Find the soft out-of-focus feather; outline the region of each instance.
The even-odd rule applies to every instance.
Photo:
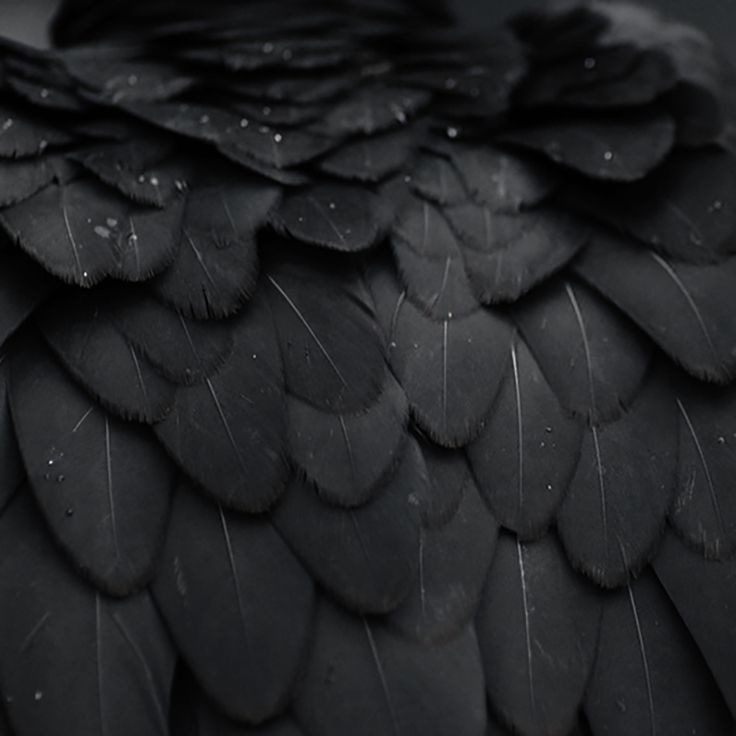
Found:
[[[674,71],[674,84],[664,97],[665,103],[676,115],[679,141],[686,145],[700,145],[713,141],[723,129],[725,111],[723,103],[723,64],[718,58],[713,45],[704,33],[682,23],[667,20],[633,3],[610,4],[597,0],[594,5],[595,11],[604,15],[610,22],[601,40],[604,47],[624,43],[636,44],[642,52],[664,55]]]
[[[408,595],[416,575],[418,560],[419,523],[418,510],[423,487],[427,483],[426,470],[414,453],[406,452],[397,470],[385,487],[363,506],[350,510],[324,504],[312,486],[294,479],[275,512],[275,524],[313,576],[345,606],[363,613],[384,613],[393,609]]]
[[[178,228],[183,208],[180,200],[174,200],[166,210],[140,208],[125,201],[111,189],[87,179],[81,179],[64,185],[52,184],[30,198],[2,212],[0,219],[6,231],[17,240],[25,251],[56,277],[80,286],[90,286],[109,276],[129,281],[143,281],[164,269],[172,260],[178,246]]]
[[[423,526],[420,532],[418,574],[410,594],[389,617],[389,625],[395,627],[402,633],[427,645],[449,640],[461,634],[475,614],[495,547],[498,524],[485,506],[474,484],[468,481],[465,485],[459,508],[445,525],[434,528]]]
[[[725,383],[736,373],[736,322],[732,319],[736,306],[736,293],[733,288],[736,257],[717,264],[696,266],[671,260],[641,248],[624,239],[604,233],[598,233],[575,266],[577,272],[612,301],[644,330],[670,356],[696,378]]]
[[[13,601],[0,620],[0,687],[14,727],[19,734],[42,734],[54,731],[82,736],[126,736],[133,733],[143,736],[165,736],[168,732],[168,708],[175,659],[166,631],[147,592],[121,601],[110,599],[81,582],[66,565],[44,533],[43,526],[28,497],[16,501],[0,520],[0,592],[4,601]]]
[[[590,3],[572,2],[560,12],[556,9],[530,12],[514,24],[517,34],[531,46],[537,59],[532,80],[522,95],[530,103],[617,108],[650,103],[660,97],[676,118],[679,141],[688,145],[700,145],[714,140],[722,130],[724,119],[722,66],[705,34],[680,23],[667,21],[643,7],[630,3],[611,3],[597,1]],[[576,62],[580,65],[577,71],[569,69]]]
[[[383,233],[385,216],[382,212],[383,203],[371,190],[343,184],[339,185],[325,183],[287,194],[271,218],[272,225],[278,230],[308,244],[316,245],[340,251],[353,252],[364,250],[374,245]]]
[[[730,733],[732,722],[703,659],[669,599],[652,573],[647,573],[621,591],[606,598],[595,666],[586,694],[585,712],[595,733],[624,733],[634,736],[649,736],[654,733],[671,734],[695,732],[707,736]]]
[[[561,107],[601,109],[649,104],[675,84],[675,70],[665,55],[654,51],[642,53],[631,42],[624,42],[604,48],[580,48],[568,56],[539,66],[520,89],[519,99],[524,105],[530,107],[549,105]]]
[[[650,360],[651,349],[647,341],[631,327],[626,318],[594,292],[579,283],[558,281],[539,290],[515,309],[514,315],[528,346],[550,385],[565,409],[582,418],[596,423],[617,417],[634,396],[641,385]],[[559,350],[561,344],[566,346],[564,351]]]
[[[411,170],[411,177],[409,183],[410,188],[424,198],[439,205],[451,205],[463,202],[467,199],[468,194],[459,172],[447,157],[424,152],[417,159]]]
[[[540,65],[546,65],[574,54],[582,48],[594,45],[608,25],[607,20],[601,14],[595,13],[581,3],[572,1],[557,7],[532,8],[512,18],[510,23],[517,37],[526,44],[531,58]]]
[[[223,67],[231,71],[249,71],[272,70],[276,68],[311,70],[315,69],[324,70],[335,67],[347,62],[351,47],[341,38],[296,37],[288,41],[279,39],[264,51],[262,44],[253,35],[251,40],[246,40],[230,47],[222,48],[198,48],[185,51],[186,57],[194,61],[200,61],[208,66]]]
[[[602,189],[574,187],[570,193],[574,198],[572,205],[591,212],[594,216],[665,256],[693,263],[716,261],[736,251],[736,207],[733,203],[736,198],[736,160],[733,154],[721,148],[712,147],[695,151],[679,150],[650,176],[638,183]]]
[[[412,643],[391,633],[375,619],[351,617],[325,600],[318,610],[315,642],[304,683],[297,696],[296,712],[306,731],[327,736],[391,734],[418,733],[435,736],[451,733],[461,736],[484,736],[486,719],[480,658],[475,637],[470,628],[446,645],[433,647]]]
[[[248,519],[202,500],[188,489],[177,491],[161,567],[153,586],[154,594],[178,646],[195,676],[209,696],[233,717],[252,722],[259,722],[278,713],[286,704],[309,635],[313,600],[313,583],[267,519]]]
[[[708,665],[732,714],[736,717],[736,672],[731,664],[736,653],[736,636],[733,625],[733,612],[736,607],[736,564],[732,561],[706,561],[699,552],[687,549],[671,532],[665,538],[653,565],[657,575]]]
[[[227,361],[233,351],[233,325],[223,321],[203,322],[189,319],[143,292],[125,292],[114,286],[100,305],[110,312],[110,318],[127,340],[140,352],[168,379],[178,384],[191,384],[202,383]]]
[[[88,94],[115,103],[145,102],[168,99],[184,91],[191,86],[194,80],[178,73],[174,66],[145,59],[132,53],[126,53],[125,49],[105,48],[98,46],[95,53],[83,48],[67,54],[64,59],[64,66],[68,73],[85,87]]]
[[[404,123],[429,101],[429,96],[425,91],[408,88],[392,87],[385,85],[371,85],[358,90],[355,94],[344,101],[333,106],[323,122],[324,129],[331,135],[338,136],[360,133],[368,135],[399,126]]]
[[[555,187],[554,179],[545,167],[524,157],[491,146],[461,147],[451,147],[449,153],[457,171],[471,196],[477,203],[488,207],[495,212],[511,212],[538,204],[552,192]]]
[[[730,558],[736,548],[736,500],[732,491],[736,470],[736,396],[732,389],[709,389],[691,381],[684,384],[677,394],[680,434],[678,472],[678,489],[670,516],[671,523],[688,543],[698,548],[708,556],[718,559]]]
[[[353,414],[331,414],[291,396],[287,398],[289,425],[289,443],[292,459],[316,486],[321,496],[328,502],[344,506],[354,506],[364,503],[399,460],[406,438],[406,425],[408,417],[408,405],[402,389],[390,374],[384,389],[374,404],[364,411]]]
[[[556,122],[546,122],[511,132],[505,136],[505,140],[544,154],[557,163],[599,180],[630,182],[642,179],[665,159],[674,145],[675,127],[672,121],[666,114],[648,111],[644,113],[632,113],[618,118],[610,115],[600,118],[593,117],[566,119]]]
[[[40,315],[40,325],[46,340],[68,370],[80,384],[109,410],[123,418],[152,423],[163,419],[170,410],[174,400],[175,387],[155,371],[147,360],[115,328],[105,311],[100,309],[97,300],[83,293],[59,302],[51,302]]]
[[[477,630],[484,665],[486,686],[492,709],[517,732],[527,735],[566,734],[572,728],[595,657],[601,609],[600,595],[591,585],[576,575],[570,567],[560,546],[551,535],[536,543],[526,545],[508,534],[501,534],[478,614]]]
[[[302,262],[270,269],[267,278],[268,284],[264,285],[272,311],[284,366],[286,386],[290,393],[322,410],[348,413],[362,410],[371,405],[379,395],[384,384],[385,368],[384,348],[375,321],[373,311],[354,272],[338,269],[321,271]]]
[[[371,285],[380,321],[388,336],[390,363],[405,391],[415,420],[438,444],[452,447],[461,446],[477,435],[502,379],[508,355],[506,348],[511,342],[512,331],[507,322],[487,309],[479,309],[465,317],[434,321],[426,316],[402,294],[389,266],[374,269]]]
[[[2,133],[0,137],[0,159],[9,159],[34,156],[45,152],[49,146],[62,145],[71,141],[70,136],[60,127],[50,124],[40,116],[23,107],[12,104],[4,101],[0,106],[0,129]]]
[[[199,188],[189,194],[182,228],[180,245],[175,261],[155,282],[156,292],[168,303],[185,313],[201,319],[220,318],[234,313],[253,292],[258,274],[257,231],[264,223],[279,197],[279,190],[272,185],[250,180],[242,175],[231,174],[226,180],[213,178],[209,185]]]
[[[46,59],[41,60],[40,69],[32,69],[33,63],[29,64],[17,57],[12,59],[7,59],[9,67],[13,70],[11,75],[6,80],[7,86],[21,98],[38,110],[48,114],[69,112],[77,113],[86,111],[86,105],[74,89],[68,76],[62,71],[61,64],[57,64]]]
[[[286,412],[281,361],[268,306],[262,301],[254,301],[234,328],[235,349],[222,367],[197,385],[179,390],[171,413],[155,429],[160,440],[185,472],[223,505],[249,512],[259,512],[272,505],[284,490],[287,473],[285,457]]]
[[[320,163],[320,167],[325,172],[344,179],[375,183],[380,181],[390,174],[403,168],[411,154],[413,145],[412,136],[404,130],[364,138],[360,138],[344,145],[327,155]]]
[[[499,69],[490,64],[484,68],[472,67],[459,70],[457,75],[448,76],[447,71],[439,68],[408,73],[407,79],[427,88],[443,88],[444,94],[439,102],[441,111],[450,119],[478,124],[482,128],[502,118],[503,114],[508,111],[511,92],[525,72],[526,63],[518,57],[518,49],[510,49],[514,44],[507,44],[507,49],[498,55],[506,57],[499,66],[505,66],[507,73],[499,73]],[[499,39],[503,43],[507,38],[506,34],[502,31],[486,39],[486,50],[496,55]],[[448,80],[451,90],[447,90]]]
[[[459,243],[447,220],[436,206],[417,198],[411,198],[402,209],[392,231],[391,241],[398,268],[410,299],[435,320],[451,319],[462,316],[477,309],[478,303],[466,274]]]
[[[548,278],[573,258],[587,239],[588,231],[583,223],[556,209],[544,207],[530,211],[522,211],[511,214],[493,211],[487,206],[468,203],[447,208],[445,212],[461,243],[465,269],[477,298],[484,303],[515,301],[542,280]]]
[[[623,76],[568,90],[554,100],[551,104],[566,107],[600,110],[622,107],[635,106],[654,103],[664,90],[670,90],[676,83],[674,70],[666,55],[656,51],[642,53],[634,51],[637,55],[635,61]],[[579,66],[589,72],[590,63],[589,59],[593,59],[594,70],[606,61],[604,57],[608,52],[629,51],[633,47],[624,44],[601,51],[597,51],[591,56],[583,54],[574,60]],[[682,115],[675,115],[678,122]],[[681,133],[677,130],[679,138]]]
[[[525,343],[517,338],[511,348],[511,359],[498,396],[479,436],[468,448],[470,463],[482,494],[499,522],[525,539],[536,537],[548,527],[567,489],[578,460],[582,435],[580,423],[572,420],[562,408]]]
[[[676,404],[663,376],[655,374],[647,383],[636,402],[621,418],[611,424],[589,427],[584,436],[578,465],[558,515],[558,527],[565,547],[574,565],[599,584],[608,587],[620,586],[653,555],[675,492],[677,457],[677,427]]]
[[[118,595],[126,595],[142,586],[152,576],[167,520],[173,475],[172,467],[148,428],[125,423],[109,415],[73,383],[41,343],[28,340],[15,349],[11,364],[10,397],[13,420],[30,485],[53,534],[81,571],[103,590]]]

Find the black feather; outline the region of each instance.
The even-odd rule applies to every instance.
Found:
[[[464,445],[478,433],[503,377],[512,335],[512,329],[503,319],[487,309],[480,309],[465,317],[434,321],[427,317],[399,292],[397,284],[389,268],[374,270],[371,284],[380,320],[388,336],[390,364],[406,393],[414,417],[420,426],[439,444],[453,447]]]
[[[295,478],[275,512],[275,524],[313,576],[348,608],[364,613],[383,613],[394,609],[408,594],[414,582],[418,563],[419,518],[418,509],[427,477],[421,457],[412,452],[406,452],[397,470],[384,488],[362,507],[353,510],[330,506],[321,501],[315,489]]]
[[[577,272],[612,301],[644,330],[671,357],[697,378],[726,384],[736,373],[736,322],[733,318],[736,308],[736,291],[732,288],[736,274],[736,257],[717,264],[696,266],[671,260],[638,247],[624,239],[598,232],[575,266]]]
[[[641,385],[650,361],[651,347],[617,310],[595,293],[579,283],[558,281],[537,291],[530,297],[520,303],[513,313],[527,344],[549,384],[566,410],[577,416],[595,423],[615,419],[630,402]]]
[[[606,17],[610,25],[604,37],[606,46],[623,43],[636,44],[642,53],[653,53],[663,55],[675,71],[675,83],[664,97],[665,103],[676,116],[679,142],[694,147],[715,140],[721,132],[727,115],[724,103],[723,64],[709,38],[699,30],[675,21],[668,21],[660,16],[634,4],[612,5],[598,1],[595,5],[596,11]]]
[[[208,701],[195,683],[189,681],[187,689],[180,689],[180,706],[176,715],[178,720],[175,724],[172,719],[171,736],[304,736],[302,731],[290,717],[280,717],[257,726],[248,725],[231,719],[226,716]]]
[[[241,162],[252,160],[255,167],[260,165],[277,169],[289,168],[305,163],[330,150],[335,145],[330,138],[304,130],[279,130],[266,125],[251,125],[248,119],[228,110],[198,104],[174,103],[156,104],[136,103],[127,106],[129,110],[144,120],[172,132],[213,144],[228,158]]]
[[[0,346],[4,345],[8,339],[43,302],[53,290],[52,281],[36,263],[18,250],[7,244],[4,237],[0,236],[0,304]]]
[[[375,183],[380,181],[390,174],[403,168],[410,156],[413,147],[411,135],[404,130],[391,132],[371,137],[361,138],[343,145],[335,151],[327,155],[320,163],[320,168],[325,172],[344,179]]]
[[[465,315],[477,309],[478,302],[467,276],[459,243],[448,222],[438,209],[428,202],[412,197],[403,207],[393,228],[391,241],[398,268],[410,299],[437,321]]]
[[[510,214],[492,211],[490,207],[467,203],[448,208],[445,212],[455,233],[461,242],[465,270],[477,299],[486,304],[516,300],[534,286],[560,269],[575,256],[588,237],[588,230],[580,221],[557,209],[543,207],[538,209]]]
[[[495,212],[511,212],[538,204],[554,190],[556,184],[548,169],[524,156],[488,146],[480,147],[462,146],[449,146],[448,151],[454,164],[471,196],[477,203],[488,207]]]
[[[539,66],[519,90],[519,101],[527,107],[546,105],[569,108],[595,109],[616,108],[650,104],[664,92],[672,88],[676,81],[675,69],[665,55],[654,51],[643,52],[631,43],[623,43],[601,48],[581,48],[571,55]]]
[[[663,161],[675,144],[675,126],[671,118],[664,113],[647,111],[615,116],[609,115],[603,118],[563,119],[557,122],[546,122],[528,128],[516,130],[503,136],[504,140],[543,154],[553,161],[595,179],[625,182],[637,181],[643,178]]]
[[[352,96],[331,107],[322,124],[326,132],[332,136],[341,136],[359,133],[368,135],[402,125],[419,111],[430,99],[428,93],[417,89],[394,87],[386,85],[370,85],[359,90]]]
[[[654,733],[669,734],[694,732],[707,735],[728,734],[732,729],[733,723],[708,670],[686,629],[654,575],[648,573],[622,591],[606,599],[596,662],[586,696],[585,711],[594,732],[625,733],[632,736],[649,736]]]
[[[570,419],[562,408],[524,342],[517,339],[511,349],[511,361],[496,401],[484,424],[482,434],[468,447],[468,456],[482,495],[501,524],[527,539],[536,537],[548,527],[565,494],[578,461],[582,436],[581,425]]]
[[[286,413],[281,362],[268,307],[263,301],[255,301],[234,328],[235,349],[221,369],[195,386],[179,390],[171,414],[155,428],[159,438],[184,471],[223,505],[249,512],[259,512],[270,506],[284,490],[287,468],[285,460]]]
[[[446,449],[426,440],[418,443],[427,469],[428,482],[425,487],[425,494],[421,496],[420,512],[423,528],[430,530],[440,529],[454,518],[463,501],[466,489],[472,484],[469,466],[463,452],[453,449]],[[474,487],[467,492],[476,492]]]
[[[94,50],[81,48],[64,55],[64,64],[67,71],[86,88],[85,93],[104,102],[116,104],[167,100],[183,92],[193,84],[194,79],[178,73],[175,67],[126,54],[124,49],[104,48],[98,45]]]
[[[25,472],[18,446],[15,429],[10,412],[10,400],[8,384],[8,360],[6,355],[0,359],[0,516],[25,479]]]
[[[129,424],[110,416],[74,384],[39,341],[29,339],[16,347],[12,354],[10,381],[11,409],[20,448],[32,490],[55,537],[80,570],[102,589],[117,595],[127,595],[144,584],[152,575],[166,524],[173,477],[172,466],[158,446],[150,429]]]
[[[458,204],[467,200],[468,194],[459,172],[446,157],[432,154],[426,152],[418,157],[411,170],[409,185],[411,189],[424,198],[439,205],[449,205]]]
[[[148,362],[115,328],[105,310],[100,310],[98,301],[85,292],[50,302],[38,317],[45,338],[67,369],[81,385],[109,410],[123,418],[152,423],[163,419],[169,412],[174,400],[175,387],[156,372]]]
[[[232,717],[251,722],[259,722],[276,714],[285,707],[310,631],[314,592],[311,580],[268,521],[235,514],[203,500],[187,489],[180,489],[175,496],[170,527],[159,573],[153,585],[154,594],[176,642],[193,673],[210,698]]]
[[[107,310],[112,321],[129,342],[155,366],[160,373],[175,383],[187,385],[201,383],[214,374],[232,354],[234,324],[214,320],[206,322],[191,320],[164,305],[142,292],[133,292],[112,288],[101,301],[101,306]]]
[[[736,651],[736,637],[733,624],[733,611],[736,607],[736,565],[735,561],[717,562],[705,560],[700,553],[689,550],[671,533],[666,536],[653,565],[656,573],[710,669],[732,714],[736,719],[736,672],[732,665]]]
[[[353,414],[333,414],[322,411],[294,397],[287,397],[289,424],[289,443],[292,458],[296,464],[316,486],[323,499],[334,504],[349,507],[364,504],[397,463],[405,445],[408,407],[405,395],[396,381],[389,376],[385,387],[375,403],[364,411]]]
[[[475,638],[471,630],[467,630],[453,641],[443,646],[426,647],[395,636],[373,619],[350,617],[325,600],[319,608],[314,647],[304,683],[297,696],[295,713],[307,732],[328,736],[374,736],[378,734],[424,734],[434,736],[451,733],[455,736],[481,736],[485,734],[486,718],[480,659]]]
[[[175,658],[164,627],[147,592],[121,601],[110,599],[90,588],[73,575],[44,534],[42,525],[27,496],[15,502],[0,520],[0,598],[14,603],[0,616],[0,684],[13,726],[17,734],[43,734],[52,731],[79,736],[127,736],[134,733],[143,736],[165,736],[168,732],[168,708]]]
[[[403,634],[428,646],[453,639],[461,634],[475,614],[495,547],[498,524],[486,508],[474,484],[470,482],[465,484],[460,505],[451,519],[443,526],[436,528],[423,527],[420,531],[418,575],[410,594],[388,618],[388,623]]]
[[[616,422],[600,427],[589,427],[583,439],[579,463],[558,516],[558,527],[565,547],[574,565],[601,585],[609,587],[621,585],[653,555],[674,495],[677,464],[677,428],[676,405],[663,376],[655,374],[647,383],[634,405]]]
[[[55,175],[54,167],[46,157],[40,158],[26,159],[7,161],[0,161],[0,206],[5,207],[23,201],[51,183]]]
[[[678,151],[651,175],[642,182],[600,190],[578,188],[570,192],[575,199],[572,205],[589,211],[596,217],[633,237],[641,243],[666,256],[685,261],[702,263],[717,260],[736,251],[736,164],[734,155],[722,149],[714,147],[692,151]]]
[[[486,686],[491,707],[516,732],[531,736],[567,733],[572,728],[595,657],[601,610],[600,593],[571,570],[559,545],[551,535],[536,543],[524,544],[509,534],[501,534],[478,614],[477,630],[484,665]]]
[[[128,142],[98,145],[76,154],[74,158],[83,166],[94,174],[104,183],[115,188],[132,201],[147,205],[161,207],[166,207],[182,188],[184,180],[179,167],[164,162],[172,149],[171,143],[162,139],[140,136]]]
[[[0,106],[0,158],[16,158],[32,156],[44,153],[51,146],[63,145],[71,141],[70,136],[60,128],[50,125],[44,120],[43,116],[38,116],[19,106],[3,102]]]
[[[156,281],[155,288],[160,297],[178,310],[199,319],[227,316],[235,312],[254,291],[258,273],[257,231],[267,218],[279,196],[279,190],[275,186],[246,178],[242,174],[224,179],[225,173],[213,182],[208,186],[201,186],[189,195],[182,230],[180,247],[175,261]]]
[[[692,382],[686,382],[678,392],[677,399],[680,433],[677,494],[670,515],[671,523],[687,542],[695,546],[709,556],[718,559],[730,558],[736,549],[736,500],[732,491],[733,480],[736,475],[736,396],[733,390],[709,389]]]
[[[382,211],[382,202],[372,191],[345,184],[319,184],[286,195],[271,217],[271,223],[278,230],[300,241],[340,251],[351,252],[361,251],[373,246],[384,232],[386,216]]]
[[[354,272],[337,268],[321,270],[296,261],[269,269],[267,291],[281,349],[287,389],[295,396],[323,410],[338,413],[353,413],[373,405],[383,388],[386,369],[383,346],[368,299]]]
[[[83,286],[90,286],[109,276],[130,281],[142,281],[161,271],[172,261],[178,245],[182,208],[182,200],[176,199],[164,210],[142,208],[125,201],[117,194],[90,179],[80,179],[63,185],[52,184],[30,198],[1,212],[0,219],[6,231],[19,242],[22,248],[56,277]]]

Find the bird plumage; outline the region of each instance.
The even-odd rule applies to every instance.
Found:
[[[734,732],[736,688],[730,663],[734,648],[734,454],[736,162],[728,147],[728,102],[717,56],[701,34],[628,5],[563,3],[518,17],[487,38],[466,37],[418,2],[183,2],[90,3],[73,0],[54,26],[60,49],[42,52],[4,41],[0,64],[0,734],[313,736],[713,734]]]

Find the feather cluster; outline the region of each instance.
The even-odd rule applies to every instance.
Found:
[[[727,611],[736,605],[736,494],[736,161],[722,141],[726,115],[716,56],[700,34],[625,5],[570,4],[521,16],[489,38],[471,40],[396,5],[294,2],[223,4],[219,14],[153,21],[139,34],[121,27],[92,43],[42,53],[4,42],[0,67],[0,734],[84,736],[258,734],[265,736],[721,734],[732,732],[736,715],[736,637]]]

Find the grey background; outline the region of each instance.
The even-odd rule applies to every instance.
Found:
[[[709,31],[736,63],[736,0],[640,0],[644,3],[696,24]],[[13,37],[35,45],[44,45],[46,36],[45,29],[58,0],[0,0],[0,34]],[[476,28],[493,26],[512,13],[530,5],[538,4],[541,0],[451,0],[455,6],[459,15],[468,26]]]

